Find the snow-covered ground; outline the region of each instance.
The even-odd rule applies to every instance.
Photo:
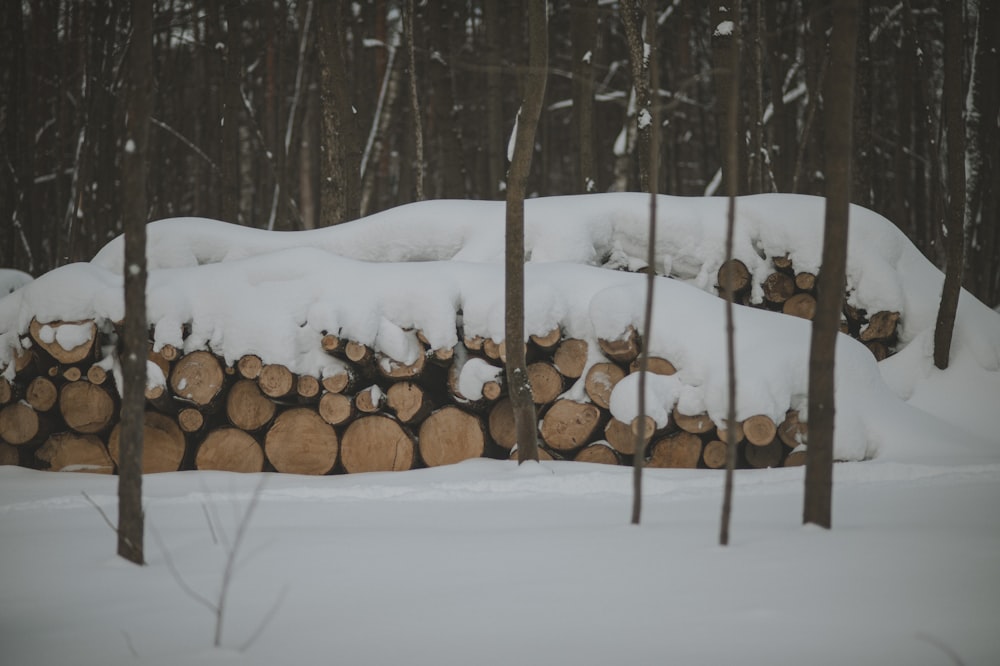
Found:
[[[901,312],[900,352],[880,365],[849,337],[838,343],[837,456],[871,461],[839,463],[835,469],[833,531],[801,526],[803,468],[739,471],[730,547],[717,546],[723,474],[708,470],[647,470],[642,526],[629,526],[630,469],[566,462],[523,465],[489,459],[402,473],[319,477],[183,472],[145,477],[148,567],[135,567],[114,556],[114,535],[87,497],[115,519],[115,478],[0,467],[0,639],[4,664],[458,664],[997,664],[1000,655],[1000,315],[963,293],[950,369],[938,372],[930,363],[932,326],[942,277],[885,218],[853,208],[848,281],[855,306]],[[455,344],[458,312],[468,334],[502,335],[502,203],[426,202],[327,230],[279,235],[187,218],[150,225],[150,307],[157,343],[210,348],[231,361],[248,352],[316,375],[338,370],[315,346],[323,329],[349,335],[397,358],[414,352],[413,328],[439,346]],[[546,333],[557,323],[570,334],[592,340],[638,323],[644,278],[597,266],[636,264],[644,254],[646,196],[621,194],[528,201],[528,333]],[[723,408],[722,303],[709,293],[722,258],[723,201],[661,198],[657,268],[677,279],[659,279],[652,346],[679,366],[677,376],[651,382],[664,416],[673,402],[718,414]],[[90,263],[63,267],[0,299],[0,368],[17,352],[29,320],[121,318],[121,243],[113,242]],[[781,414],[789,406],[803,406],[809,324],[781,314],[738,309],[740,412]],[[741,199],[737,253],[760,283],[772,257],[789,254],[800,271],[817,269],[823,204],[817,198],[774,195]],[[229,546],[248,507],[254,506],[223,615],[221,648],[213,648],[216,605]],[[634,406],[634,382],[624,381],[612,396],[620,419]]]

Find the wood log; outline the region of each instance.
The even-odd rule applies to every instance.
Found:
[[[165,386],[161,385],[147,385],[144,392],[147,403],[159,411],[166,413],[174,413],[178,410],[176,403],[171,397]]]
[[[63,432],[51,435],[35,453],[35,457],[47,466],[50,471],[81,472],[111,474],[114,470],[114,464],[103,442],[96,435],[83,435],[71,432]]]
[[[764,281],[762,285],[764,297],[769,303],[776,304],[782,304],[795,294],[795,280],[790,276],[781,272],[773,272]]]
[[[409,424],[421,421],[433,411],[433,403],[424,388],[414,382],[407,381],[393,383],[386,391],[386,405],[396,416],[399,421],[405,424]]]
[[[384,415],[368,415],[357,419],[350,424],[344,433],[341,444],[341,462],[345,470],[350,473],[360,472],[399,471],[412,469],[414,465],[416,445],[412,436],[394,419]]]
[[[170,376],[170,367],[171,363],[158,351],[154,349],[154,343],[149,341],[147,349],[147,361],[153,363],[162,372],[164,379]]]
[[[722,264],[717,273],[718,293],[724,296],[727,285],[731,288],[734,294],[739,294],[748,290],[750,286],[751,280],[750,272],[745,264],[738,259],[734,258]]]
[[[424,371],[426,360],[426,356],[421,353],[417,357],[412,363],[402,363],[391,358],[383,354],[378,354],[376,365],[380,374],[385,378],[394,380],[411,379],[420,376]]]
[[[351,367],[344,367],[341,371],[333,374],[324,376],[321,381],[324,390],[333,393],[348,393],[353,392],[360,378],[358,373]]]
[[[497,400],[504,394],[505,387],[504,382],[504,375],[499,375],[496,379],[485,382],[482,387],[482,392],[483,400],[489,403],[495,402]]]
[[[256,381],[249,379],[241,379],[236,381],[227,393],[225,407],[226,415],[230,423],[237,428],[250,432],[256,431],[267,426],[275,416],[276,406],[274,402],[264,395]]]
[[[439,348],[428,348],[427,353],[428,359],[440,365],[445,365],[449,363],[453,360],[455,352],[455,347],[441,347]]]
[[[516,433],[513,409],[509,398],[504,398],[496,403],[489,411],[488,422],[488,428],[490,436],[497,445],[504,449],[510,450],[516,443]]]
[[[174,365],[171,371],[169,384],[172,392],[180,398],[202,407],[211,405],[221,394],[225,376],[222,365],[218,358],[209,352],[205,351],[195,351],[181,357]]]
[[[10,444],[16,446],[28,444],[48,435],[49,429],[49,424],[46,418],[34,410],[27,402],[19,401],[7,405],[0,409],[0,438]]]
[[[179,411],[177,415],[178,424],[183,433],[192,434],[200,432],[205,427],[205,418],[201,411],[192,407],[187,407]]]
[[[485,450],[485,435],[482,419],[454,406],[446,406],[432,413],[420,426],[418,444],[422,459],[429,467],[455,463],[470,458],[481,457]]]
[[[258,386],[263,394],[274,399],[280,399],[289,396],[293,391],[295,387],[295,376],[286,366],[279,364],[265,364],[261,369],[260,373],[257,379]]]
[[[71,366],[63,369],[61,374],[63,379],[70,382],[79,381],[83,376],[82,370],[76,366]]]
[[[543,334],[533,334],[529,336],[529,340],[540,349],[547,352],[554,350],[559,343],[562,337],[562,330],[557,326],[548,332]]]
[[[730,440],[728,430],[725,426],[727,424],[724,423],[717,425],[716,432],[718,439],[725,443],[729,443]],[[744,432],[742,423],[737,420],[735,430],[735,442],[738,443],[744,439]]]
[[[863,342],[876,341],[890,341],[895,339],[897,326],[900,316],[899,312],[880,311],[872,315],[867,325],[860,330],[859,339]]]
[[[320,393],[321,387],[319,379],[310,375],[301,375],[297,377],[295,388],[297,395],[304,400],[311,400],[318,397]]]
[[[769,445],[775,437],[777,433],[777,429],[776,425],[772,419],[766,415],[762,414],[758,414],[747,418],[742,423],[745,439],[752,445],[761,447]]]
[[[336,353],[343,352],[345,343],[340,337],[332,334],[324,334],[321,339],[321,348],[328,353]]]
[[[608,409],[612,391],[615,385],[625,377],[625,372],[617,364],[606,362],[595,363],[588,371],[585,382],[585,390],[589,398],[598,406],[604,409]]]
[[[321,397],[318,406],[318,412],[322,419],[329,424],[335,426],[343,425],[349,421],[355,416],[356,412],[353,400],[346,394],[326,392]]]
[[[481,336],[463,336],[463,344],[467,350],[477,352],[482,350],[484,342],[484,338]]]
[[[808,425],[799,420],[799,414],[797,410],[789,410],[786,414],[785,418],[777,429],[777,434],[784,444],[790,449],[794,449],[806,443],[808,429]]]
[[[786,273],[791,273],[793,268],[793,263],[791,258],[787,254],[782,256],[776,256],[772,257],[772,263],[776,270]]]
[[[705,444],[702,452],[702,456],[705,466],[711,469],[720,469],[726,467],[728,452],[728,445],[725,441],[719,440],[711,440]]]
[[[569,379],[576,379],[582,376],[588,359],[588,344],[585,340],[569,338],[561,341],[553,354],[553,364],[561,374]]]
[[[87,369],[86,378],[90,383],[97,385],[102,385],[107,381],[108,373],[104,368],[96,364]],[[165,372],[164,379],[170,375]]]
[[[144,417],[142,470],[143,474],[175,471],[179,469],[184,457],[186,447],[183,433],[177,423],[170,417],[155,411],[147,410]],[[121,424],[117,423],[112,430],[108,442],[108,449],[112,459],[117,466],[119,461]]]
[[[92,321],[65,322],[61,321],[44,324],[33,318],[29,325],[29,334],[34,343],[48,354],[57,364],[70,365],[84,361],[92,357],[95,351],[97,334],[96,324]]]
[[[14,396],[14,391],[12,386],[9,381],[4,377],[0,376],[0,405],[4,405],[10,402]]]
[[[258,356],[254,354],[244,354],[237,362],[236,366],[237,372],[241,378],[253,380],[258,378],[263,367],[262,359]]]
[[[672,420],[679,428],[686,432],[694,434],[702,434],[711,431],[716,425],[709,416],[705,413],[693,415],[682,414],[675,405],[672,411]]]
[[[58,390],[54,382],[48,378],[43,376],[37,376],[29,383],[25,393],[25,400],[37,411],[42,412],[46,412],[50,410],[55,406],[58,396]]]
[[[804,466],[806,463],[806,452],[803,448],[802,450],[795,450],[788,453],[783,463],[784,467]]]
[[[553,454],[541,446],[538,449],[538,455],[539,461],[550,461],[554,460]],[[517,448],[515,445],[510,451],[508,455],[508,460],[518,460],[518,453]]]
[[[747,462],[751,467],[759,469],[777,467],[781,465],[784,448],[779,438],[775,438],[769,443],[765,445],[748,445],[743,449]]]
[[[166,360],[171,363],[177,360],[180,356],[180,352],[177,347],[171,344],[163,344],[159,351],[160,355]]]
[[[813,319],[815,313],[816,301],[812,294],[804,293],[798,293],[786,300],[781,310],[786,314],[809,320]]]
[[[613,340],[601,338],[598,339],[599,346],[607,357],[619,363],[628,364],[637,358],[640,349],[639,338],[638,334],[633,326],[629,325],[623,334],[618,338]]]
[[[606,442],[602,441],[598,441],[585,446],[576,453],[573,459],[578,462],[584,462],[615,465],[622,464],[618,452]]]
[[[211,431],[200,444],[195,456],[196,469],[251,473],[263,471],[265,459],[264,453],[259,443],[253,436],[241,429],[232,427],[223,427]]]
[[[648,359],[647,369],[649,373],[668,376],[676,374],[677,370],[675,366],[669,361],[661,357],[651,356]],[[629,373],[638,372],[641,359],[637,358],[629,364]]]
[[[541,361],[529,364],[526,369],[534,403],[538,405],[548,404],[555,401],[564,389],[563,377],[552,363]],[[485,385],[484,388],[484,398],[495,400],[499,395],[492,398],[486,397]]]
[[[650,448],[650,455],[646,462],[647,467],[660,468],[696,468],[701,457],[703,445],[701,440],[696,434],[680,431],[655,441]]]
[[[348,360],[358,365],[365,365],[371,363],[375,357],[372,349],[366,345],[353,340],[348,340],[344,346],[344,354]]]
[[[115,400],[105,387],[82,381],[65,383],[60,389],[59,406],[63,419],[72,430],[84,434],[96,434],[105,430],[111,425],[115,415]]]
[[[873,355],[877,362],[884,360],[891,355],[891,351],[888,345],[884,342],[880,340],[873,340],[863,343]]]
[[[635,448],[635,436],[630,425],[615,418],[610,418],[604,428],[604,435],[605,439],[615,450],[624,455],[630,455],[634,454]],[[648,437],[645,442],[648,443],[649,439]]]
[[[15,354],[13,361],[16,376],[17,375],[22,375],[33,363],[36,359],[34,352],[30,349],[20,349]]]
[[[336,431],[313,410],[305,407],[297,407],[285,411],[278,416],[268,431],[265,438],[265,451],[267,458],[277,471],[298,474],[321,475],[329,473],[335,465],[339,448],[339,442]]]
[[[540,431],[545,443],[558,452],[570,451],[593,440],[593,435],[601,424],[603,416],[602,411],[593,403],[581,403],[566,399],[559,399],[547,410],[542,420]]]
[[[20,462],[20,453],[18,448],[4,441],[0,440],[0,466],[17,466]]]
[[[809,272],[801,272],[796,274],[794,280],[796,289],[803,292],[813,293],[815,291],[816,283],[816,275]]]
[[[385,404],[386,400],[385,394],[378,385],[372,385],[360,391],[355,395],[354,402],[356,409],[360,412],[366,414],[373,414],[379,412]]]

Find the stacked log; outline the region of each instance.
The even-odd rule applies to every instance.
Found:
[[[300,374],[259,354],[246,354],[230,365],[210,349],[182,351],[169,345],[149,346],[149,359],[161,372],[147,390],[144,471],[159,472],[189,469],[314,474],[390,471],[449,464],[476,457],[510,458],[516,450],[514,419],[505,384],[504,342],[458,334],[456,347],[435,350],[419,332],[411,333],[425,351],[415,360],[400,362],[365,344],[331,334],[317,335],[316,346],[341,361],[337,372],[323,377]],[[753,415],[740,422],[732,436],[705,413],[690,414],[674,406],[667,426],[658,428],[651,418],[626,424],[609,413],[610,395],[619,381],[638,370],[642,341],[630,325],[614,338],[587,341],[566,336],[558,329],[529,336],[527,370],[537,413],[542,458],[629,465],[638,454],[652,467],[724,468],[730,439],[738,451],[737,465],[746,468],[797,464],[807,431],[792,409],[779,423],[765,415]],[[51,470],[113,472],[117,463],[120,401],[112,357],[97,359],[95,350],[115,348],[114,327],[91,322],[56,323],[42,325],[35,323],[27,335],[40,340],[15,360],[13,379],[0,379],[0,464],[25,464]],[[899,318],[889,313],[854,325],[869,343],[891,339]],[[669,376],[679,370],[669,359],[652,357],[648,371]],[[463,367],[477,377],[479,397],[461,395]],[[789,280],[773,279],[768,298],[774,303],[790,293]],[[62,350],[60,339],[72,347]]]

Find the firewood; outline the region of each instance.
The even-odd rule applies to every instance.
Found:
[[[6,405],[0,411],[0,438],[10,444],[16,446],[27,444],[40,439],[47,435],[50,429],[48,420],[44,416],[35,411],[27,402],[20,401]]]
[[[747,418],[742,423],[745,439],[752,445],[761,447],[769,445],[775,437],[777,433],[777,428],[773,420],[765,414],[758,414]]]
[[[261,369],[257,382],[262,393],[270,398],[279,399],[283,398],[291,394],[295,386],[295,376],[286,366],[279,364],[265,364]]]
[[[725,441],[717,440],[711,440],[705,444],[702,454],[703,461],[706,467],[713,469],[720,469],[726,466],[728,453],[728,445]]]
[[[101,365],[93,365],[87,370],[86,377],[89,382],[96,385],[103,385],[107,380],[108,375],[107,370],[100,366]],[[169,376],[166,372],[164,375],[165,378]]]
[[[341,462],[345,470],[350,473],[360,472],[397,471],[409,470],[414,466],[416,445],[412,436],[396,420],[385,415],[369,415],[357,419],[350,424],[344,433],[341,444]]]
[[[295,388],[297,395],[304,400],[310,400],[319,396],[321,388],[319,380],[311,375],[301,375],[297,377]]]
[[[253,380],[258,378],[263,367],[262,359],[258,356],[254,354],[245,354],[237,361],[236,368],[239,376],[245,379]]]
[[[728,285],[734,294],[739,294],[748,290],[750,286],[750,273],[746,265],[738,259],[734,258],[722,264],[717,273],[717,281],[719,294],[723,296]]]
[[[20,460],[20,453],[18,448],[4,441],[0,440],[0,466],[8,465],[15,466],[19,464]]]
[[[787,255],[772,257],[772,263],[776,270],[787,273],[791,273],[793,265],[792,259]]]
[[[581,403],[566,399],[559,399],[547,410],[542,420],[540,431],[545,443],[557,451],[569,451],[589,442],[602,421],[602,410],[592,403]]]
[[[114,464],[103,442],[96,435],[83,435],[71,432],[63,432],[51,435],[35,453],[35,458],[46,464],[49,471],[81,472],[111,474],[114,470]]]
[[[896,335],[897,324],[900,318],[899,312],[880,311],[874,314],[869,320],[868,325],[860,330],[859,339],[863,342],[876,341],[886,341],[894,339]]]
[[[705,413],[693,415],[682,414],[675,405],[672,411],[672,420],[679,428],[689,433],[696,434],[706,433],[712,430],[716,426],[709,416]]]
[[[37,376],[29,383],[25,393],[25,399],[36,411],[43,412],[47,412],[55,406],[58,396],[58,390],[55,384],[49,378],[42,376]]]
[[[96,434],[102,432],[111,425],[115,415],[115,401],[106,388],[83,381],[65,383],[60,389],[59,402],[60,411],[66,424],[74,431],[84,434]]]
[[[177,423],[171,418],[158,412],[147,410],[144,418],[142,469],[143,474],[174,471],[179,469],[185,453],[185,439]],[[108,443],[108,449],[112,459],[116,465],[119,463],[121,423],[112,428]]]
[[[795,450],[790,452],[786,457],[783,464],[784,467],[804,466],[806,463],[806,451],[804,450]]]
[[[612,391],[616,384],[625,377],[625,372],[617,364],[606,362],[593,364],[587,373],[585,384],[585,391],[590,399],[601,408],[608,409]]]
[[[153,342],[149,342],[147,352],[147,361],[151,362],[159,368],[165,378],[170,376],[170,361],[164,358],[160,352],[155,350]]]
[[[175,395],[196,405],[205,407],[212,404],[220,395],[224,381],[224,373],[222,365],[217,357],[206,351],[195,351],[181,357],[175,364],[171,371],[169,384],[172,391]]]
[[[166,360],[171,363],[179,358],[180,352],[174,345],[168,344],[163,344],[159,351],[160,355]]]
[[[183,432],[189,434],[197,433],[203,429],[205,425],[205,417],[198,409],[190,407],[179,410],[177,417],[178,425]]]
[[[275,415],[276,407],[274,402],[264,395],[256,381],[249,379],[241,379],[236,381],[227,393],[225,406],[226,416],[232,425],[243,430],[251,432],[263,428],[269,424]]]
[[[889,346],[884,342],[880,340],[874,340],[862,343],[870,350],[877,362],[884,360],[890,356],[891,354]]]
[[[434,412],[424,420],[420,427],[418,442],[421,457],[428,466],[436,466],[454,463],[471,458],[481,457],[485,449],[485,437],[483,423],[481,419],[455,406],[446,406]]]
[[[76,366],[71,366],[64,369],[61,374],[63,379],[70,382],[79,381],[83,375],[82,370]]]
[[[377,357],[376,366],[380,374],[387,379],[411,379],[420,376],[424,370],[426,359],[425,354],[418,354],[416,359],[411,363],[402,363],[380,353]]]
[[[505,349],[502,349],[503,341],[496,341],[491,338],[484,338],[482,345],[482,351],[490,360],[500,360],[502,356],[505,356]]]
[[[333,393],[349,393],[353,391],[359,380],[359,374],[351,367],[344,367],[341,372],[330,375],[324,376],[321,382],[324,390]]]
[[[747,445],[744,449],[744,454],[750,466],[754,468],[760,469],[780,466],[782,457],[784,450],[780,439],[776,438],[766,445]]]
[[[513,409],[509,398],[504,398],[493,405],[489,412],[488,421],[488,428],[490,436],[497,445],[509,451],[516,443],[516,433]]]
[[[177,410],[177,404],[171,397],[165,386],[161,385],[147,385],[144,392],[147,403],[158,410],[165,413],[175,413]]]
[[[627,364],[636,359],[639,353],[639,338],[638,334],[633,326],[629,325],[624,333],[618,338],[613,340],[601,338],[598,341],[600,347],[607,357],[622,364]]]
[[[629,424],[623,422],[615,418],[611,418],[604,427],[604,436],[607,442],[618,452],[625,455],[632,455],[635,450],[635,437]]]
[[[719,440],[720,440],[724,443],[729,443],[728,429],[725,427],[726,423],[724,422],[717,425],[716,432]],[[744,430],[741,422],[737,421],[735,429],[735,442],[738,443],[744,439]]]
[[[764,297],[768,302],[775,304],[782,304],[795,294],[795,280],[790,276],[781,272],[773,272],[764,281],[762,285]]]
[[[14,391],[9,381],[4,377],[0,377],[0,405],[6,404],[12,400],[14,396]]]
[[[529,336],[529,341],[542,350],[547,351],[553,350],[560,341],[562,336],[561,329],[557,326],[545,334],[534,334]]]
[[[646,462],[647,467],[660,468],[696,468],[701,457],[702,449],[702,441],[696,434],[680,431],[655,441],[650,448],[650,456]]]
[[[428,359],[440,365],[444,365],[449,363],[453,360],[455,351],[454,347],[439,347],[441,348],[428,349]]]
[[[353,400],[348,396],[341,393],[336,393],[326,392],[321,397],[318,406],[318,412],[323,420],[331,425],[338,426],[346,423],[353,418],[356,412]]]
[[[374,356],[373,350],[365,344],[350,340],[344,344],[344,353],[347,359],[358,365],[364,365],[369,363],[373,360]]]
[[[321,349],[329,353],[343,352],[344,342],[339,336],[331,334],[324,334],[321,339]]]
[[[356,409],[360,412],[367,414],[373,414],[379,412],[385,404],[386,398],[385,394],[378,385],[372,385],[360,391],[355,395],[354,402]]]
[[[20,375],[28,369],[36,359],[34,352],[30,349],[21,349],[15,354],[14,363],[15,374]]]
[[[416,383],[408,381],[393,383],[386,391],[386,405],[402,423],[407,424],[418,422],[424,419],[433,410],[433,403],[429,397],[426,390]]]
[[[563,377],[552,363],[541,361],[529,364],[526,368],[534,402],[537,406],[554,402],[564,389]]]
[[[544,448],[540,446],[537,449],[539,461],[550,461],[554,460],[553,454]],[[508,460],[518,460],[518,453],[517,448],[515,445],[510,451],[508,455]]]
[[[302,406],[288,410],[279,415],[267,432],[265,439],[265,451],[267,458],[277,471],[298,474],[323,475],[331,471],[336,462],[339,445],[337,434],[332,426],[322,419],[316,411]]]
[[[463,344],[467,350],[477,352],[482,350],[484,342],[484,338],[481,336],[465,336],[463,339]]]
[[[816,301],[812,295],[803,292],[796,294],[783,303],[782,311],[786,314],[809,320],[813,319],[815,313]]]
[[[573,459],[578,462],[586,462],[604,464],[617,465],[621,463],[618,452],[606,442],[598,441],[585,446],[576,453]]]
[[[798,411],[794,410],[789,410],[786,414],[785,418],[777,429],[777,434],[784,444],[790,449],[794,449],[805,443],[808,430],[808,426],[800,421]]]
[[[801,272],[796,274],[794,280],[796,289],[803,292],[807,292],[811,293],[815,291],[816,281],[816,275],[809,272]]]
[[[588,343],[584,340],[572,338],[568,338],[559,343],[553,356],[553,364],[562,375],[570,379],[576,379],[582,376],[588,359]]]
[[[70,365],[84,361],[93,356],[96,347],[97,329],[96,324],[92,321],[68,322],[61,321],[44,324],[33,318],[29,325],[29,334],[35,344],[44,351],[58,364]],[[72,344],[71,348],[65,348],[63,344]]]
[[[485,382],[482,387],[483,400],[488,403],[496,402],[504,393],[505,386],[504,381],[504,375],[499,375],[496,379]],[[538,404],[537,396],[534,401]]]
[[[669,361],[661,357],[651,356],[648,359],[647,369],[649,373],[668,376],[676,374],[677,370],[675,366]],[[638,358],[629,363],[629,373],[639,372],[640,359]]]
[[[243,430],[232,427],[223,427],[211,431],[198,447],[195,457],[195,467],[200,470],[213,470],[250,473],[263,471],[265,458],[263,450],[255,438]]]

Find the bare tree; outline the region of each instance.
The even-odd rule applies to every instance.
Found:
[[[548,43],[547,0],[529,0],[527,15],[529,31],[529,56],[522,103],[515,128],[514,145],[508,177],[506,204],[505,290],[506,303],[505,330],[507,379],[514,416],[519,464],[529,460],[538,460],[537,428],[534,406],[526,368],[524,326],[524,201],[534,148],[535,136],[544,98],[547,76]]]
[[[403,16],[404,22],[403,32],[407,54],[407,63],[412,119],[414,126],[415,160],[414,170],[415,180],[416,200],[421,201],[425,198],[424,191],[424,148],[422,122],[416,79],[416,62],[414,48],[413,19],[413,0],[404,0]]]
[[[576,137],[579,156],[578,167],[579,175],[577,185],[578,191],[584,193],[597,191],[598,176],[595,161],[594,76],[594,61],[597,45],[597,0],[574,0],[570,6],[573,54],[572,88],[573,98],[573,122],[576,128]]]
[[[146,316],[146,259],[145,255],[147,211],[146,185],[148,140],[152,101],[152,5],[145,0],[132,0],[132,35],[129,68],[128,108],[122,158],[123,211],[125,230],[125,265],[124,275],[126,311],[125,316],[121,430],[118,469],[119,523],[117,531],[119,556],[137,564],[144,564],[144,519],[142,507],[142,469],[146,374],[147,321]]]
[[[735,20],[733,26],[732,43],[728,49],[729,61],[729,74],[723,77],[729,84],[728,97],[725,104],[726,112],[726,154],[722,164],[726,170],[723,177],[728,196],[727,229],[725,247],[725,266],[733,257],[734,233],[739,176],[738,155],[740,138],[738,112],[740,97],[739,75],[732,75],[740,70],[741,21]],[[737,450],[736,393],[735,333],[734,328],[734,293],[732,280],[725,280],[726,345],[728,380],[728,403],[726,423],[727,436],[727,460],[720,531],[720,545],[729,545],[729,528],[731,519],[734,473]],[[733,13],[735,17],[740,17],[740,0],[736,0]]]
[[[962,18],[962,1],[950,0],[945,9],[945,77],[943,98],[947,136],[947,185],[948,193],[946,274],[936,323],[934,339],[934,362],[936,367],[942,370],[948,368],[952,337],[961,289],[962,277],[964,272],[966,187],[965,156],[965,130],[963,117]]]
[[[809,370],[808,407],[809,432],[803,521],[829,529],[831,525],[834,424],[834,389],[835,353],[844,296],[850,198],[853,108],[858,0],[833,0],[833,26],[830,41],[830,64],[826,82],[824,115],[826,175],[826,206],[821,270],[817,282],[817,302],[812,328]]]
[[[652,102],[650,85],[648,45],[643,38],[641,26],[642,11],[639,0],[621,0],[620,10],[627,41],[636,110],[637,150],[639,178],[639,188],[643,191],[650,191],[649,181],[651,118],[650,109]]]

